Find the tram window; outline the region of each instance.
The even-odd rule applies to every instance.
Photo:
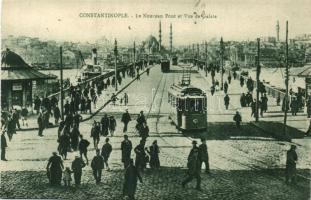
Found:
[[[178,106],[178,110],[181,111],[182,111],[185,105],[184,104],[184,100],[182,99],[178,99],[178,103],[179,101]]]
[[[195,99],[190,99],[190,111],[195,111]]]
[[[195,110],[198,111],[202,111],[203,109],[203,104],[202,99],[196,99]]]
[[[189,103],[190,99],[188,97],[185,101],[185,111],[188,111],[189,110],[189,106],[190,102]]]

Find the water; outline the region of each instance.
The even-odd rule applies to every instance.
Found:
[[[74,84],[77,82],[77,77],[79,74],[78,70],[76,69],[64,69],[63,72],[63,79],[65,80],[69,78],[70,82]],[[60,70],[40,70],[38,71],[47,75],[52,74],[52,75],[56,75],[58,78],[59,80],[60,78]]]

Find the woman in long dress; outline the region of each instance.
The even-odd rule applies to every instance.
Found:
[[[63,167],[64,169],[63,162],[60,156],[57,155],[57,152],[53,152],[53,156],[51,156],[48,162],[47,167],[48,174],[49,180],[51,185],[55,186],[56,185],[61,185],[62,175]]]

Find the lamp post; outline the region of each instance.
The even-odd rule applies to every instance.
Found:
[[[119,90],[117,88],[117,58],[118,54],[117,45],[117,40],[115,39],[114,49],[115,61],[115,91]]]
[[[223,64],[224,60],[223,62],[224,53],[224,49],[223,38],[221,37],[220,45],[221,51],[220,50],[221,56],[221,90],[223,90],[223,68],[224,62]]]
[[[64,105],[63,101],[64,97],[63,90],[63,70],[62,55],[62,46],[60,46],[60,90],[61,106],[61,119],[64,120]]]

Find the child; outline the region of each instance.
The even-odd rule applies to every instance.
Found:
[[[66,187],[71,185],[70,184],[70,183],[72,179],[71,176],[72,171],[71,171],[69,167],[66,167],[63,173],[63,180]]]
[[[25,124],[28,128],[27,115],[28,117],[28,111],[26,107],[23,107],[21,111],[22,121],[24,127]]]

